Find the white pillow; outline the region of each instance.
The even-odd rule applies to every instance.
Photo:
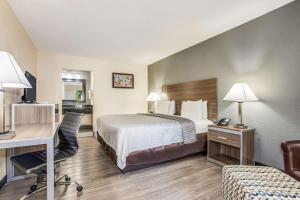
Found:
[[[170,103],[169,108],[169,115],[174,115],[176,112],[176,104],[174,100],[173,99]]]
[[[202,119],[207,120],[208,116],[208,109],[207,105],[208,101],[207,100],[205,101],[202,100]],[[193,101],[186,101],[189,102],[195,102]]]
[[[155,109],[155,113],[162,114],[169,114],[170,101],[157,101],[156,104]]]
[[[162,114],[174,115],[176,111],[176,104],[174,100],[173,101],[169,101],[165,100],[166,101],[157,101],[155,111],[155,113]]]
[[[200,101],[186,101],[182,102],[181,115],[182,117],[187,118],[194,121],[201,120],[202,118],[202,109],[203,105],[202,104],[202,100],[198,100]]]
[[[207,120],[208,116],[208,109],[207,105],[208,101],[202,101],[202,119]]]

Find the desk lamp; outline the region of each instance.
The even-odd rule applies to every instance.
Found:
[[[31,88],[31,86],[24,74],[17,63],[13,57],[10,53],[4,51],[0,51],[0,97],[2,97],[2,110],[3,108],[2,116],[0,116],[1,119],[2,117],[2,124],[0,128],[0,134],[4,134],[10,132],[5,129],[5,92],[4,88]]]

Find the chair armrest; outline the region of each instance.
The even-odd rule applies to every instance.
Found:
[[[284,153],[299,153],[300,155],[300,140],[296,140],[294,141],[287,141],[282,143],[281,146],[282,149]]]

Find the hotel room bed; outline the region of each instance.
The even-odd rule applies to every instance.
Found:
[[[188,120],[184,118],[172,116],[152,116],[140,114],[133,115],[108,115],[99,118],[97,122],[98,132],[97,136],[98,140],[111,154],[115,163],[123,171],[129,171],[150,166],[164,162],[173,160],[201,152],[206,150],[207,126],[213,123],[209,120],[191,121],[195,130],[191,135],[183,135],[183,125],[178,122],[178,120]]]
[[[183,101],[195,101],[202,99],[207,101],[207,120],[199,120],[193,121],[195,132],[192,140],[186,141],[183,132],[183,127],[181,123],[175,119],[167,119],[163,117],[143,115],[142,114],[130,115],[110,115],[100,117],[97,121],[97,139],[110,154],[114,161],[121,170],[125,172],[143,168],[189,156],[202,152],[206,150],[207,133],[208,125],[217,118],[217,79],[214,78],[205,80],[195,81],[169,85],[164,85],[161,91],[168,96],[170,100],[174,100],[176,105],[176,115],[180,117],[181,111],[181,105]]]

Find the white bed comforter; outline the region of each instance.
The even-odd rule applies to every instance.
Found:
[[[126,166],[126,158],[129,154],[133,152],[161,146],[166,145],[183,142],[181,125],[175,121],[163,118],[149,116],[143,115],[127,114],[125,115],[108,115],[98,118],[97,123],[97,128],[98,132],[105,142],[109,145],[115,150],[118,159],[117,164],[120,169],[124,169]],[[195,122],[197,134],[199,131],[207,131],[207,123],[203,122]]]

